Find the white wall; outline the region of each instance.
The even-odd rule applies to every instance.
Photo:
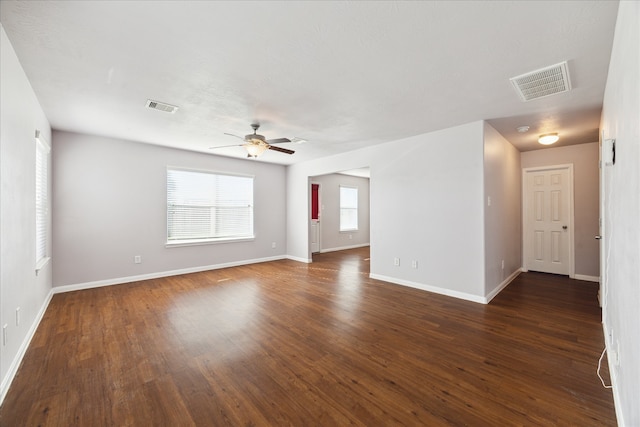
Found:
[[[321,246],[319,251],[324,252],[358,246],[367,246],[370,242],[370,229],[369,220],[370,216],[369,185],[369,179],[341,174],[331,174],[312,177],[312,182],[320,184],[320,225],[321,235],[320,240]],[[348,186],[358,188],[358,231],[340,232],[340,186]]]
[[[371,276],[377,278],[481,302],[485,296],[484,278],[483,155],[483,121],[464,125],[291,166],[287,169],[288,205],[288,221],[287,225],[288,255],[295,259],[310,259],[307,222],[309,205],[308,177],[369,166],[371,171],[370,187],[371,219]],[[393,266],[394,257],[400,258],[400,266]],[[411,267],[412,260],[419,262],[417,270]]]
[[[3,28],[0,25],[0,90],[1,94],[0,113],[0,258],[0,313],[1,325],[7,325],[7,344],[0,347],[0,373],[2,381],[0,391],[0,403],[4,397],[30,339],[50,298],[51,284],[51,263],[45,266],[36,277],[35,270],[35,130],[38,129],[47,141],[51,141],[50,126]],[[16,325],[16,308],[20,308],[20,324]],[[51,245],[48,250],[51,254]]]
[[[603,308],[603,319],[611,372],[613,377],[614,395],[619,426],[640,426],[640,328],[640,211],[640,1],[621,1],[619,8],[612,53],[605,93],[601,127],[605,139],[616,138],[616,163],[612,166],[605,166],[604,230],[602,243],[606,260],[603,273],[605,281]],[[612,363],[612,354],[619,347],[619,367]]]
[[[599,242],[594,238],[599,232],[599,170],[598,163],[599,159],[598,142],[585,144],[543,149],[521,153],[522,168],[527,168],[563,164],[574,164],[574,236],[575,258],[575,274],[577,278],[585,278],[597,281],[600,273],[599,262]]]
[[[521,177],[520,152],[490,125],[485,122],[484,131],[484,204],[485,220],[484,229],[485,243],[485,295],[494,296],[515,277],[522,267],[522,252]],[[489,197],[492,202],[489,206]]]
[[[53,136],[54,212],[53,225],[55,258],[53,272],[53,286],[72,286],[83,287],[100,284],[119,283],[135,279],[285,257],[285,224],[286,220],[285,173],[284,166],[204,154],[97,136],[55,131]],[[166,166],[174,166],[255,176],[254,185],[254,220],[256,237],[254,241],[166,248]],[[142,264],[133,264],[136,254],[142,257]]]

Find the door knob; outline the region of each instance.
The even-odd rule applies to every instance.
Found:
[[[595,238],[597,240],[601,240],[602,238],[602,236],[600,235],[596,235]]]
[[[565,226],[562,226],[563,230],[567,230],[568,226],[567,228],[567,225],[563,225]]]

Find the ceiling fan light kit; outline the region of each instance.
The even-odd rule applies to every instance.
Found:
[[[264,143],[257,143],[251,142],[253,143],[248,143],[243,145],[247,152],[249,157],[257,158],[258,156],[262,154],[268,149],[268,145]]]
[[[559,138],[558,133],[546,133],[548,134],[543,134],[539,136],[538,142],[543,145],[549,145],[553,144],[559,140]]]
[[[295,151],[277,146],[275,144],[289,143],[293,141],[287,138],[279,138],[266,140],[264,136],[256,133],[260,126],[258,123],[250,124],[255,133],[246,135],[243,138],[237,135],[226,133],[225,134],[244,140],[245,144],[233,145],[234,146],[243,146],[247,152],[249,158],[256,158],[265,152],[267,149],[288,154],[294,154]],[[221,147],[209,147],[212,149],[230,147],[228,146],[223,146]]]

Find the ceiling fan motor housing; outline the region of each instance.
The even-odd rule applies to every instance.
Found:
[[[263,135],[255,134],[256,133],[252,134],[245,135],[245,141],[249,142],[253,142],[254,141],[257,143],[257,142],[261,141],[263,142],[265,141],[265,137]],[[254,140],[259,140],[260,141],[256,141]]]

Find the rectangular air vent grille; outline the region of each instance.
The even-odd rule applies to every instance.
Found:
[[[568,66],[566,61],[561,63],[515,77],[511,78],[510,80],[514,88],[520,97],[522,101],[528,101],[560,93],[569,91],[571,87],[568,71]]]
[[[174,113],[177,111],[178,107],[173,105],[160,102],[151,100],[147,100],[146,105],[147,108],[153,109],[169,113]]]

